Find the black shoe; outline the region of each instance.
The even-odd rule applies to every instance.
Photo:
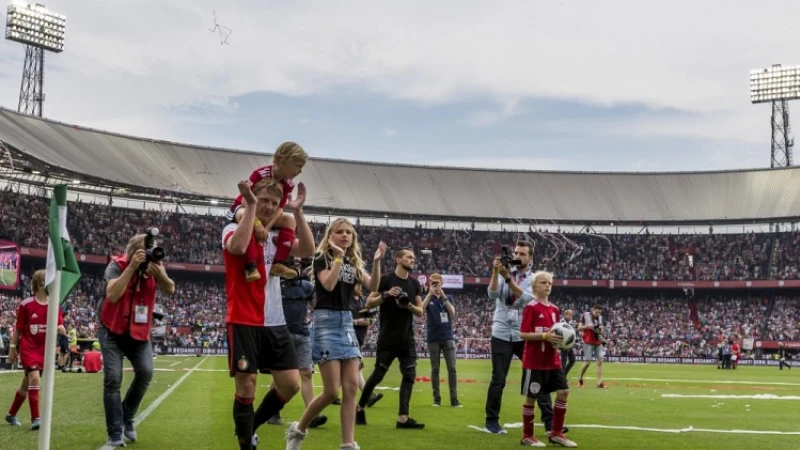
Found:
[[[370,398],[367,404],[367,407],[371,407],[373,406],[383,398],[383,394],[381,393],[377,394],[374,393],[370,395]]]
[[[328,419],[327,416],[321,415],[320,415],[312,419],[312,420],[309,425],[309,428],[316,428],[323,425],[327,423]]]
[[[425,426],[425,424],[416,422],[414,419],[409,417],[406,422],[402,422],[396,421],[396,428],[401,429],[423,429]]]
[[[356,417],[356,425],[367,425],[365,410],[361,409],[363,410],[357,410]]]
[[[507,432],[500,426],[499,421],[495,420],[487,420],[485,426],[486,430],[494,434],[506,434]]]
[[[338,398],[331,403],[334,405],[340,406],[342,404],[341,399]]]
[[[460,402],[456,400],[455,402],[451,402],[451,406],[455,408],[462,408],[463,406]]]

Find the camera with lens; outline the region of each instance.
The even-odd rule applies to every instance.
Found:
[[[163,308],[160,304],[156,304],[153,310],[153,319],[155,320],[159,320],[159,321],[163,320],[165,316],[165,312]]]
[[[600,324],[595,324],[595,325],[592,331],[594,332],[595,336],[601,343],[601,345],[606,345],[607,343],[606,339],[603,337],[604,325]]]
[[[155,238],[160,231],[156,228],[152,228],[147,231],[144,242],[146,258],[143,265],[145,269],[150,262],[157,263],[161,262],[165,256],[165,252],[163,248],[156,245]]]
[[[517,266],[521,265],[521,260],[517,259],[513,259],[513,255],[507,246],[503,246],[501,250],[501,264],[509,270],[512,266]]]
[[[407,293],[405,292],[401,292],[396,298],[397,305],[402,308],[407,308],[410,304],[410,299]]]

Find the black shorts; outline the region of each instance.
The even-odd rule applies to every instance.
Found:
[[[565,375],[563,369],[547,370],[537,370],[523,369],[523,374],[521,388],[521,394],[526,396],[531,399],[536,399],[540,393],[551,393],[560,390],[568,390],[569,386]]]
[[[70,351],[69,345],[69,341],[67,337],[62,335],[58,335],[58,341],[57,343],[61,354],[68,354]]]
[[[272,371],[295,370],[299,369],[298,361],[292,339],[286,325],[268,327],[233,324],[228,324],[228,353],[229,371],[231,378],[237,373],[266,373]]]

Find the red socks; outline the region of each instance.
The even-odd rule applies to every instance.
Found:
[[[290,255],[291,249],[295,239],[295,230],[288,228],[280,228],[277,237],[275,261],[279,263],[287,261]]]
[[[29,386],[28,391],[29,401],[31,413],[31,420],[39,419],[39,398],[40,390],[39,386]]]
[[[15,397],[11,406],[7,414],[11,416],[16,416],[18,412],[28,395],[28,393],[21,390],[19,390],[15,393]]]
[[[551,435],[561,434],[563,431],[563,425],[564,425],[567,408],[567,404],[565,400],[564,402],[556,400],[554,404],[554,414],[553,423],[551,431]]]
[[[522,411],[523,417],[523,439],[528,438],[534,438],[534,418],[535,420],[534,405],[523,405]]]

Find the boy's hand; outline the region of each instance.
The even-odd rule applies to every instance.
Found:
[[[306,200],[307,193],[305,185],[302,182],[297,185],[297,193],[296,197],[290,200],[286,205],[293,210],[300,210],[303,206]]]

